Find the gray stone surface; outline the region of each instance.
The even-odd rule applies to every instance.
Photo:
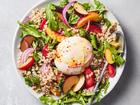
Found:
[[[139,7],[140,1],[138,0],[103,0],[103,1],[109,8],[119,20],[125,33],[126,39],[127,39],[128,53],[127,63],[125,69],[125,70],[120,80],[112,92],[98,104],[96,105],[140,105],[140,101],[139,103],[140,97],[140,5]],[[24,88],[24,85],[18,77],[15,72],[12,60],[12,43],[15,30],[17,26],[16,21],[20,19],[25,13],[26,11],[32,7],[35,3],[39,2],[39,0],[0,0],[0,54],[0,105],[41,105],[39,101],[30,94],[26,88]]]

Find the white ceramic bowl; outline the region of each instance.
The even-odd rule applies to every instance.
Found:
[[[13,59],[15,67],[15,69],[17,73],[18,74],[20,79],[22,79],[22,81],[25,85],[24,80],[21,74],[18,70],[17,65],[17,47],[20,41],[19,37],[18,36],[19,34],[18,33],[20,32],[19,27],[18,25],[16,32],[15,33],[13,45]],[[114,78],[110,78],[109,81],[110,81],[110,85],[108,89],[106,94],[103,94],[103,95],[102,99],[103,98],[112,91],[112,90],[115,86],[119,80],[123,72],[125,65],[124,63],[124,65],[118,68],[117,68],[116,72],[116,76]],[[42,1],[38,3],[25,14],[21,20],[22,21],[26,20],[25,19],[31,12],[33,10],[36,8],[45,7],[47,3],[48,4],[49,2],[53,2],[55,1],[56,4],[57,2],[57,0],[56,0],[46,0]],[[126,54],[127,56],[126,52],[127,52],[125,39],[124,34],[121,27],[119,27],[118,30],[120,32],[124,39],[124,52],[123,57],[126,61]],[[26,85],[25,86],[31,93],[31,94],[37,98],[38,98],[42,95],[35,92],[29,87]],[[113,21],[117,21],[119,23],[113,14],[109,11],[107,14],[107,17],[111,20]],[[77,0],[81,2],[83,1],[86,2],[83,0]]]

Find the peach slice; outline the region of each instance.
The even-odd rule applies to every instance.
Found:
[[[79,78],[79,79],[78,83],[74,86],[73,91],[76,92],[80,90],[83,86],[85,82],[85,77],[82,73]]]
[[[63,90],[64,94],[65,94],[71,90],[73,86],[74,86],[78,83],[79,79],[79,77],[77,76],[72,76],[68,77],[65,81],[63,85]]]
[[[107,61],[109,64],[113,64],[114,62],[112,57],[112,53],[111,53],[110,49],[105,49],[105,57]]]

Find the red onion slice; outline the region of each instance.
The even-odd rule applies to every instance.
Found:
[[[88,21],[88,23],[86,27],[86,30],[87,32],[90,26],[90,21]]]
[[[21,58],[21,63],[25,63],[29,56],[33,53],[34,49],[33,48],[29,48],[27,49],[22,53]]]
[[[67,11],[76,1],[77,0],[73,0],[69,2],[64,8],[62,12],[62,13],[64,20],[63,20],[65,24],[69,26],[70,28],[70,26],[67,20],[66,15]]]

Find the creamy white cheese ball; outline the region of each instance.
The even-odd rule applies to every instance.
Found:
[[[91,43],[86,39],[78,36],[72,36],[74,37],[70,37],[63,40],[57,47],[56,51],[57,53],[57,57],[55,59],[55,64],[59,71],[60,71],[65,74],[70,75],[76,75],[82,73],[84,71],[85,67],[89,66],[90,62],[91,63],[93,56],[93,52]]]

